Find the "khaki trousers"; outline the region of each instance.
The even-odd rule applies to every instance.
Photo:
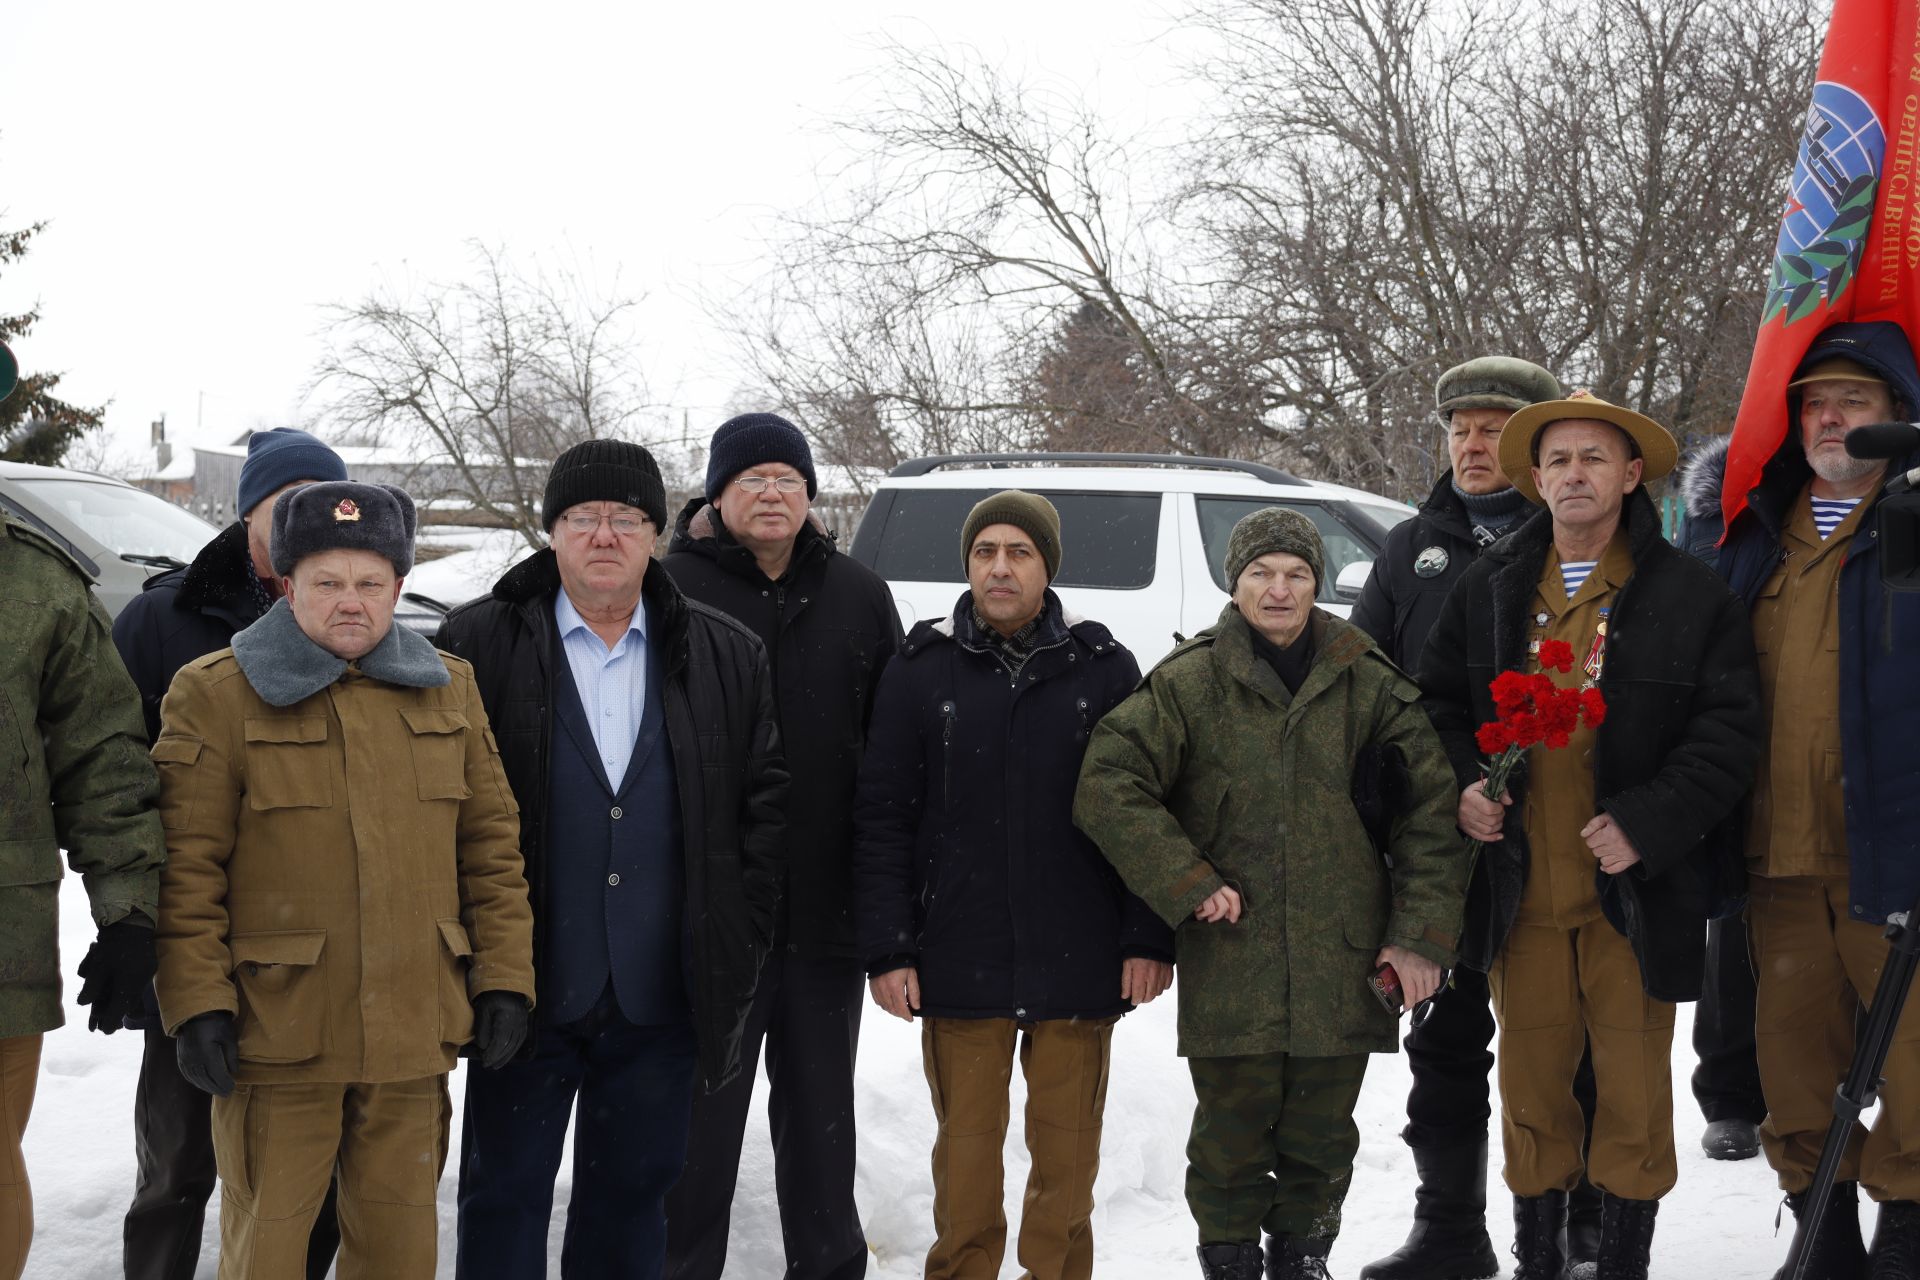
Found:
[[[1002,1157],[1009,1116],[1008,1090],[1016,1048],[1027,1087],[1026,1142],[1032,1161],[1016,1248],[1024,1280],[1087,1280],[1092,1275],[1093,1245],[1090,1223],[1115,1019],[1019,1024],[1010,1019],[923,1019],[923,1061],[938,1124],[933,1157],[935,1240],[925,1264],[925,1280],[994,1280],[999,1274],[1006,1243]]]
[[[1761,1131],[1763,1147],[1784,1191],[1799,1192],[1808,1187],[1833,1115],[1834,1091],[1845,1075],[1854,1053],[1856,1013],[1871,1000],[1889,949],[1881,923],[1870,924],[1850,918],[1846,876],[1773,877],[1750,879],[1750,938],[1756,961],[1756,1048],[1768,1118]],[[1870,1131],[1856,1124],[1837,1173],[1840,1181],[1858,1180],[1874,1200],[1920,1200],[1920,1021],[1908,1009],[1900,1021],[1884,1067],[1878,1112]]]
[[[1498,1064],[1506,1183],[1520,1197],[1574,1189],[1583,1170],[1593,1185],[1620,1198],[1659,1199],[1678,1179],[1673,1135],[1670,1054],[1676,1007],[1647,996],[1629,942],[1602,918],[1572,929],[1516,925],[1488,976],[1500,1033]],[[1590,1143],[1583,1161],[1584,1120],[1572,1087],[1586,1044],[1590,1043],[1597,1098]]]
[[[232,1095],[213,1100],[212,1121],[216,1161],[222,1185],[219,1280],[277,1280],[304,1275],[312,1225],[332,1179],[338,1178],[337,1209],[341,1241],[335,1275],[342,1280],[433,1280],[437,1259],[436,1187],[446,1156],[450,1111],[444,1074],[410,1081],[379,1085],[327,1083],[237,1086]]]
[[[23,1275],[33,1233],[32,1196],[22,1149],[23,1138],[34,1098],[43,1036],[36,1034],[0,1039],[0,1280],[18,1280]]]

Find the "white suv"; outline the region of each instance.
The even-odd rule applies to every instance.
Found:
[[[910,460],[891,471],[868,503],[849,553],[889,581],[904,625],[948,615],[965,585],[959,532],[971,507],[995,491],[1019,489],[1046,495],[1061,514],[1063,559],[1054,587],[1069,610],[1106,624],[1147,670],[1177,642],[1213,624],[1228,596],[1222,563],[1232,525],[1251,511],[1268,506],[1287,506],[1311,518],[1326,545],[1326,573],[1320,588],[1320,606],[1345,617],[1390,529],[1415,513],[1412,507],[1362,490],[1306,481],[1264,464],[1171,455],[1031,453],[940,456]]]

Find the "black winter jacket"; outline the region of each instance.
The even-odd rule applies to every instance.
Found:
[[[1117,1016],[1131,1007],[1119,996],[1122,961],[1133,956],[1173,960],[1172,931],[1125,885],[1094,844],[1073,825],[1072,810],[1081,765],[1094,725],[1136,687],[1140,675],[1134,658],[1101,624],[1070,618],[1050,590],[1039,645],[1015,675],[973,628],[970,596],[962,595],[953,617],[916,624],[883,677],[857,796],[853,874],[863,951],[873,975],[908,965],[917,966],[924,1016],[1034,1020]]]
[[[790,776],[786,813],[788,875],[782,936],[789,949],[816,956],[858,957],[853,925],[851,863],[853,794],[880,675],[902,640],[897,611],[885,582],[866,567],[837,551],[831,537],[811,521],[801,530],[789,568],[777,583],[766,578],[750,551],[733,540],[703,497],[693,499],[681,513],[664,567],[687,597],[720,610],[758,635],[769,656],[781,741]]]
[[[1443,474],[1415,516],[1392,529],[1351,614],[1351,622],[1367,633],[1404,673],[1416,672],[1422,650],[1449,592],[1482,550],[1472,531],[1472,520],[1452,486],[1452,470]]]
[[[664,645],[666,727],[675,765],[685,847],[687,975],[702,1078],[711,1092],[739,1071],[742,1030],[771,937],[784,875],[782,814],[787,783],[764,656],[758,641],[743,626],[704,605],[688,601],[657,564],[643,578],[643,601],[661,622],[648,643]],[[438,635],[439,647],[470,661],[513,792],[520,806],[521,844],[534,910],[536,984],[543,980],[543,911],[546,891],[548,804],[554,679],[571,679],[551,612],[560,581],[554,553],[546,548],[504,574],[490,594],[453,610]]]
[[[160,705],[177,671],[184,665],[231,645],[233,635],[263,616],[270,604],[254,573],[245,526],[236,520],[208,543],[187,567],[148,578],[140,595],[128,602],[112,628],[115,646],[138,687],[150,741],[158,738]]]
[[[233,635],[260,618],[271,604],[254,571],[244,525],[237,520],[209,541],[186,568],[172,570],[147,579],[140,595],[128,602],[114,622],[113,641],[139,692],[149,743],[160,736],[160,706],[177,671],[186,664],[231,645]],[[142,1014],[122,1019],[129,1029],[159,1028],[158,1006],[150,986]]]
[[[1710,569],[1663,540],[1659,513],[1641,488],[1628,497],[1625,518],[1635,571],[1615,600],[1601,685],[1608,709],[1593,750],[1597,809],[1610,814],[1642,857],[1642,863],[1616,876],[1593,872],[1606,919],[1632,943],[1647,994],[1672,1002],[1697,1000],[1702,985],[1706,919],[1745,878],[1732,844],[1718,836],[1750,789],[1757,763],[1760,722],[1754,647],[1746,610]],[[1552,539],[1551,515],[1544,510],[1482,554],[1448,598],[1419,665],[1424,701],[1464,789],[1481,776],[1475,729],[1496,716],[1489,685],[1497,673],[1526,667],[1530,606]],[[1499,952],[1516,915],[1528,874],[1528,846],[1521,817],[1527,782],[1524,768],[1515,773],[1505,838],[1486,849],[1470,886],[1462,961],[1483,972]]]

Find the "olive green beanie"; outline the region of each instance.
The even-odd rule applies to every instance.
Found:
[[[1060,518],[1057,510],[1046,497],[1017,490],[1008,490],[990,496],[973,507],[963,526],[962,537],[963,569],[970,561],[972,547],[980,531],[991,525],[1005,523],[1019,528],[1032,538],[1047,567],[1049,583],[1058,575],[1062,555]]]
[[[1225,559],[1228,592],[1235,590],[1239,576],[1251,562],[1265,555],[1282,552],[1298,556],[1311,567],[1317,588],[1324,580],[1324,549],[1320,535],[1311,520],[1297,511],[1283,507],[1265,507],[1250,513],[1235,524],[1229,536]]]

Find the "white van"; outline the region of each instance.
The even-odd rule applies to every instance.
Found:
[[[1211,626],[1229,596],[1222,563],[1232,525],[1252,510],[1275,505],[1296,509],[1314,522],[1326,546],[1326,573],[1320,588],[1320,606],[1345,617],[1390,529],[1415,513],[1408,505],[1356,489],[1307,481],[1267,465],[1226,459],[1136,454],[1026,453],[937,456],[911,460],[892,470],[870,500],[849,552],[889,582],[904,626],[947,615],[966,586],[959,532],[971,507],[995,491],[1019,489],[1046,495],[1061,514],[1063,559],[1054,587],[1069,610],[1106,624],[1147,670],[1184,637]]]

